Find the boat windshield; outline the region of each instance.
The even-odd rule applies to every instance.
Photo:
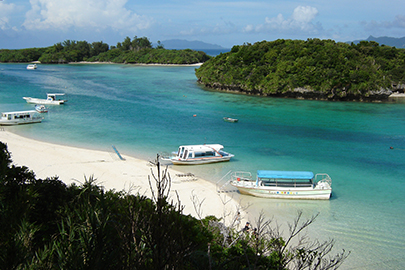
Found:
[[[187,159],[189,154],[188,155],[189,151],[187,150],[184,151],[183,159]]]
[[[258,181],[262,184],[259,185],[265,186],[269,186],[288,187],[309,187],[313,186],[313,184],[312,180],[309,179],[309,180],[285,179],[261,179]]]
[[[194,153],[195,157],[211,157],[215,156],[215,152],[211,151],[206,151],[202,152],[196,152]]]
[[[178,157],[182,157],[183,156],[184,148],[185,147],[179,147],[179,149],[177,155]]]
[[[16,115],[15,118],[16,119],[22,119],[29,118],[32,116],[29,114],[18,114],[20,115]]]

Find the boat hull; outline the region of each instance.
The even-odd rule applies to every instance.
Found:
[[[323,200],[327,200],[331,198],[332,189],[300,188],[292,188],[270,187],[261,187],[263,186],[258,187],[254,185],[249,186],[243,185],[233,182],[231,182],[231,185],[237,188],[241,194],[249,195],[259,197],[267,198],[288,199],[302,199]]]
[[[31,124],[38,123],[42,122],[42,118],[39,119],[31,120],[24,121],[26,120],[20,120],[16,121],[10,120],[0,120],[0,125],[3,126],[20,125],[27,124]]]
[[[42,99],[27,97],[23,97],[26,101],[27,103],[36,104],[53,105],[60,105],[65,103],[65,100],[52,100]]]
[[[214,163],[221,162],[225,162],[230,160],[232,156],[228,156],[224,157],[219,157],[201,158],[197,158],[189,159],[185,160],[176,158],[171,158],[170,161],[175,165],[196,165]]]

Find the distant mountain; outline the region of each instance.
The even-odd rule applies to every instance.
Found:
[[[380,44],[380,45],[384,45],[399,48],[405,48],[405,37],[399,38],[389,37],[383,36],[385,37],[374,37],[370,35],[366,40],[359,40],[351,41],[356,44],[360,42],[361,41],[374,41]],[[350,43],[352,42],[348,42],[346,43]]]
[[[176,39],[172,39],[170,40],[161,41],[161,43],[165,49],[176,49],[180,50],[182,49],[203,50],[220,50],[227,49],[219,45],[206,43],[201,41],[191,41]]]

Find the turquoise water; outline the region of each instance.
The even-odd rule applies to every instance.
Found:
[[[111,151],[114,144],[121,153],[145,159],[153,159],[157,153],[166,153],[176,150],[179,145],[186,144],[219,143],[225,145],[225,150],[236,155],[230,162],[200,166],[175,167],[186,172],[192,172],[215,183],[230,170],[245,170],[253,172],[259,169],[278,170],[307,170],[327,173],[332,177],[333,197],[328,201],[305,201],[273,200],[234,195],[245,204],[252,204],[247,210],[253,214],[263,209],[266,215],[275,219],[292,221],[299,209],[307,217],[320,212],[320,216],[307,233],[311,236],[324,240],[332,238],[336,240],[336,252],[343,248],[352,252],[342,269],[405,269],[405,187],[405,101],[373,103],[311,101],[260,97],[210,91],[197,84],[193,67],[136,66],[124,65],[39,65],[37,70],[27,70],[23,64],[0,64],[0,111],[8,111],[32,109],[33,105],[24,103],[23,96],[45,97],[47,92],[64,92],[68,94],[68,103],[63,106],[53,106],[42,124],[8,127],[10,131],[32,138],[55,143]],[[224,116],[239,118],[239,123],[228,123],[221,120]]]

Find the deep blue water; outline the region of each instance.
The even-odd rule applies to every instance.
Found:
[[[192,172],[215,183],[230,170],[245,170],[253,172],[259,169],[280,170],[307,170],[327,173],[332,177],[333,197],[328,201],[300,201],[263,199],[244,196],[237,197],[245,204],[250,203],[249,212],[256,213],[263,209],[266,215],[275,219],[292,221],[299,209],[307,216],[320,212],[319,217],[308,233],[312,236],[322,240],[332,238],[336,240],[336,252],[343,248],[353,252],[341,269],[405,269],[405,187],[405,101],[374,103],[314,101],[260,97],[211,91],[198,85],[194,73],[195,67],[183,67],[112,65],[39,65],[37,70],[27,70],[23,64],[0,64],[0,111],[8,111],[32,109],[33,105],[24,103],[23,96],[45,97],[47,92],[64,92],[68,94],[68,103],[63,106],[54,106],[41,124],[20,126],[7,128],[11,131],[32,138],[62,144],[111,151],[114,144],[121,153],[145,159],[153,159],[157,153],[167,153],[175,150],[183,144],[219,143],[225,145],[225,150],[235,154],[235,158],[229,162],[209,165],[175,168],[188,172]],[[239,118],[239,123],[228,123],[221,120],[225,116]]]

